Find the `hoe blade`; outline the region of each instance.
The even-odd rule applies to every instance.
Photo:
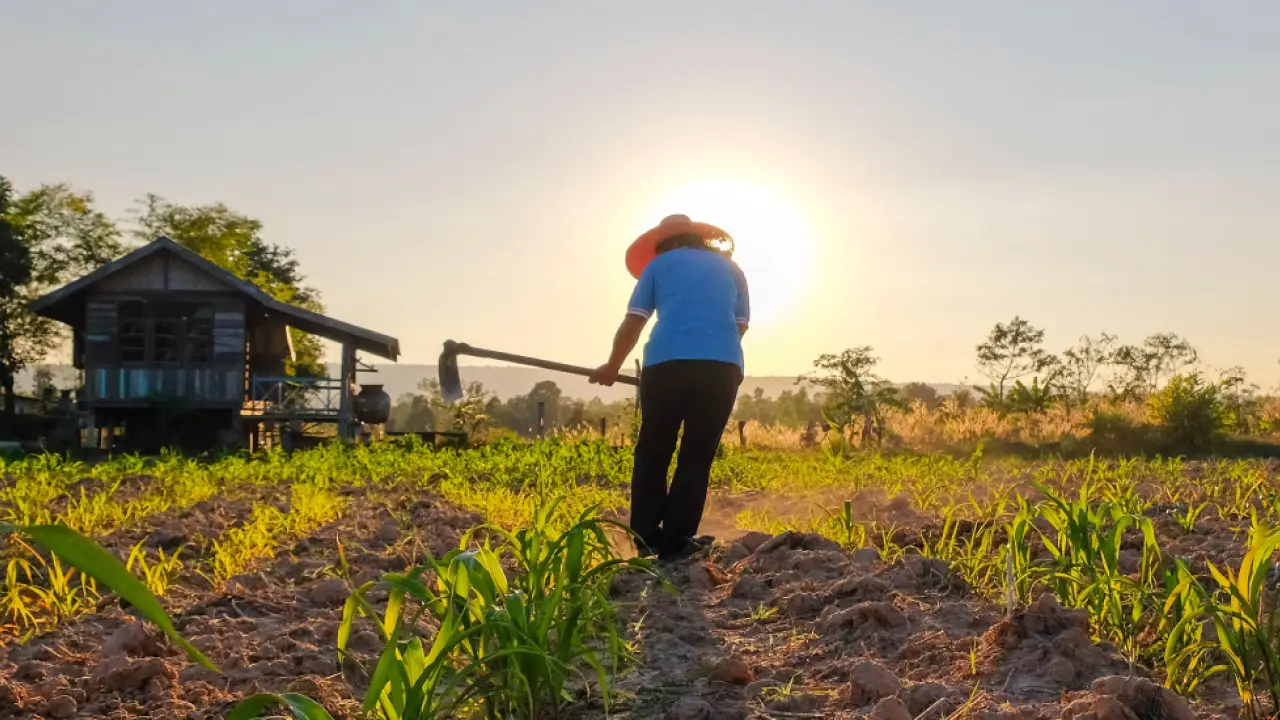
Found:
[[[442,396],[446,403],[452,404],[463,398],[464,394],[458,366],[458,350],[455,343],[450,341],[445,343],[438,363],[439,381]]]

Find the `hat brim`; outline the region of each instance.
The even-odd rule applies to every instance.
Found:
[[[692,221],[677,221],[663,223],[639,236],[630,246],[626,253],[626,265],[629,272],[634,278],[638,279],[647,265],[656,257],[658,247],[664,240],[678,235],[695,234],[709,241],[728,241],[729,247],[732,247],[732,238],[727,232],[711,224]]]

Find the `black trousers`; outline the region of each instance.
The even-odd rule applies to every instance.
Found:
[[[678,551],[696,535],[704,511],[711,467],[743,377],[737,365],[715,361],[679,360],[656,364],[644,369],[640,383],[641,425],[635,453],[631,490],[630,525],[649,549],[660,554]],[[680,444],[676,470],[668,488],[668,470],[679,438]]]

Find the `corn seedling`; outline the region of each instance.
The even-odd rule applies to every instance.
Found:
[[[347,603],[339,636],[339,651],[344,654],[355,618],[362,615],[376,621],[386,644],[372,673],[363,708],[387,718],[443,718],[472,715],[488,718],[539,718],[564,706],[578,690],[590,688],[591,677],[607,706],[609,699],[609,679],[630,651],[617,633],[615,611],[607,595],[614,574],[627,568],[652,572],[647,562],[615,558],[605,529],[613,523],[593,517],[594,509],[586,509],[564,533],[553,532],[551,522],[559,501],[539,507],[531,526],[512,532],[492,524],[477,528],[463,538],[460,548],[405,573],[386,574],[380,584],[391,591],[385,612],[379,612],[364,597],[378,583],[368,583],[355,591]],[[429,646],[411,632],[423,617],[429,617],[440,627]],[[480,548],[467,549],[473,538],[487,537]],[[512,563],[515,573],[508,579],[503,562]]]
[[[171,554],[166,554],[162,548],[157,548],[155,559],[148,559],[148,555],[142,543],[138,543],[132,549],[126,561],[126,568],[135,575],[139,575],[150,592],[158,596],[166,595],[175,578],[183,571],[183,564],[179,556],[183,548],[178,548]]]

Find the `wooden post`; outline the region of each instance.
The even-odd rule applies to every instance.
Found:
[[[536,431],[538,439],[544,438],[545,434],[545,401],[538,401],[536,404]]]
[[[602,439],[607,439],[607,418],[601,417],[599,421],[599,428],[600,434]]]
[[[353,408],[351,384],[355,371],[356,354],[354,345],[349,342],[343,342],[341,352],[341,372],[339,415],[337,428],[339,440],[345,443],[354,441],[355,429],[352,414]]]
[[[738,420],[738,433],[740,441],[740,446],[745,449],[747,447],[747,443],[745,431],[747,423],[745,420]]]

